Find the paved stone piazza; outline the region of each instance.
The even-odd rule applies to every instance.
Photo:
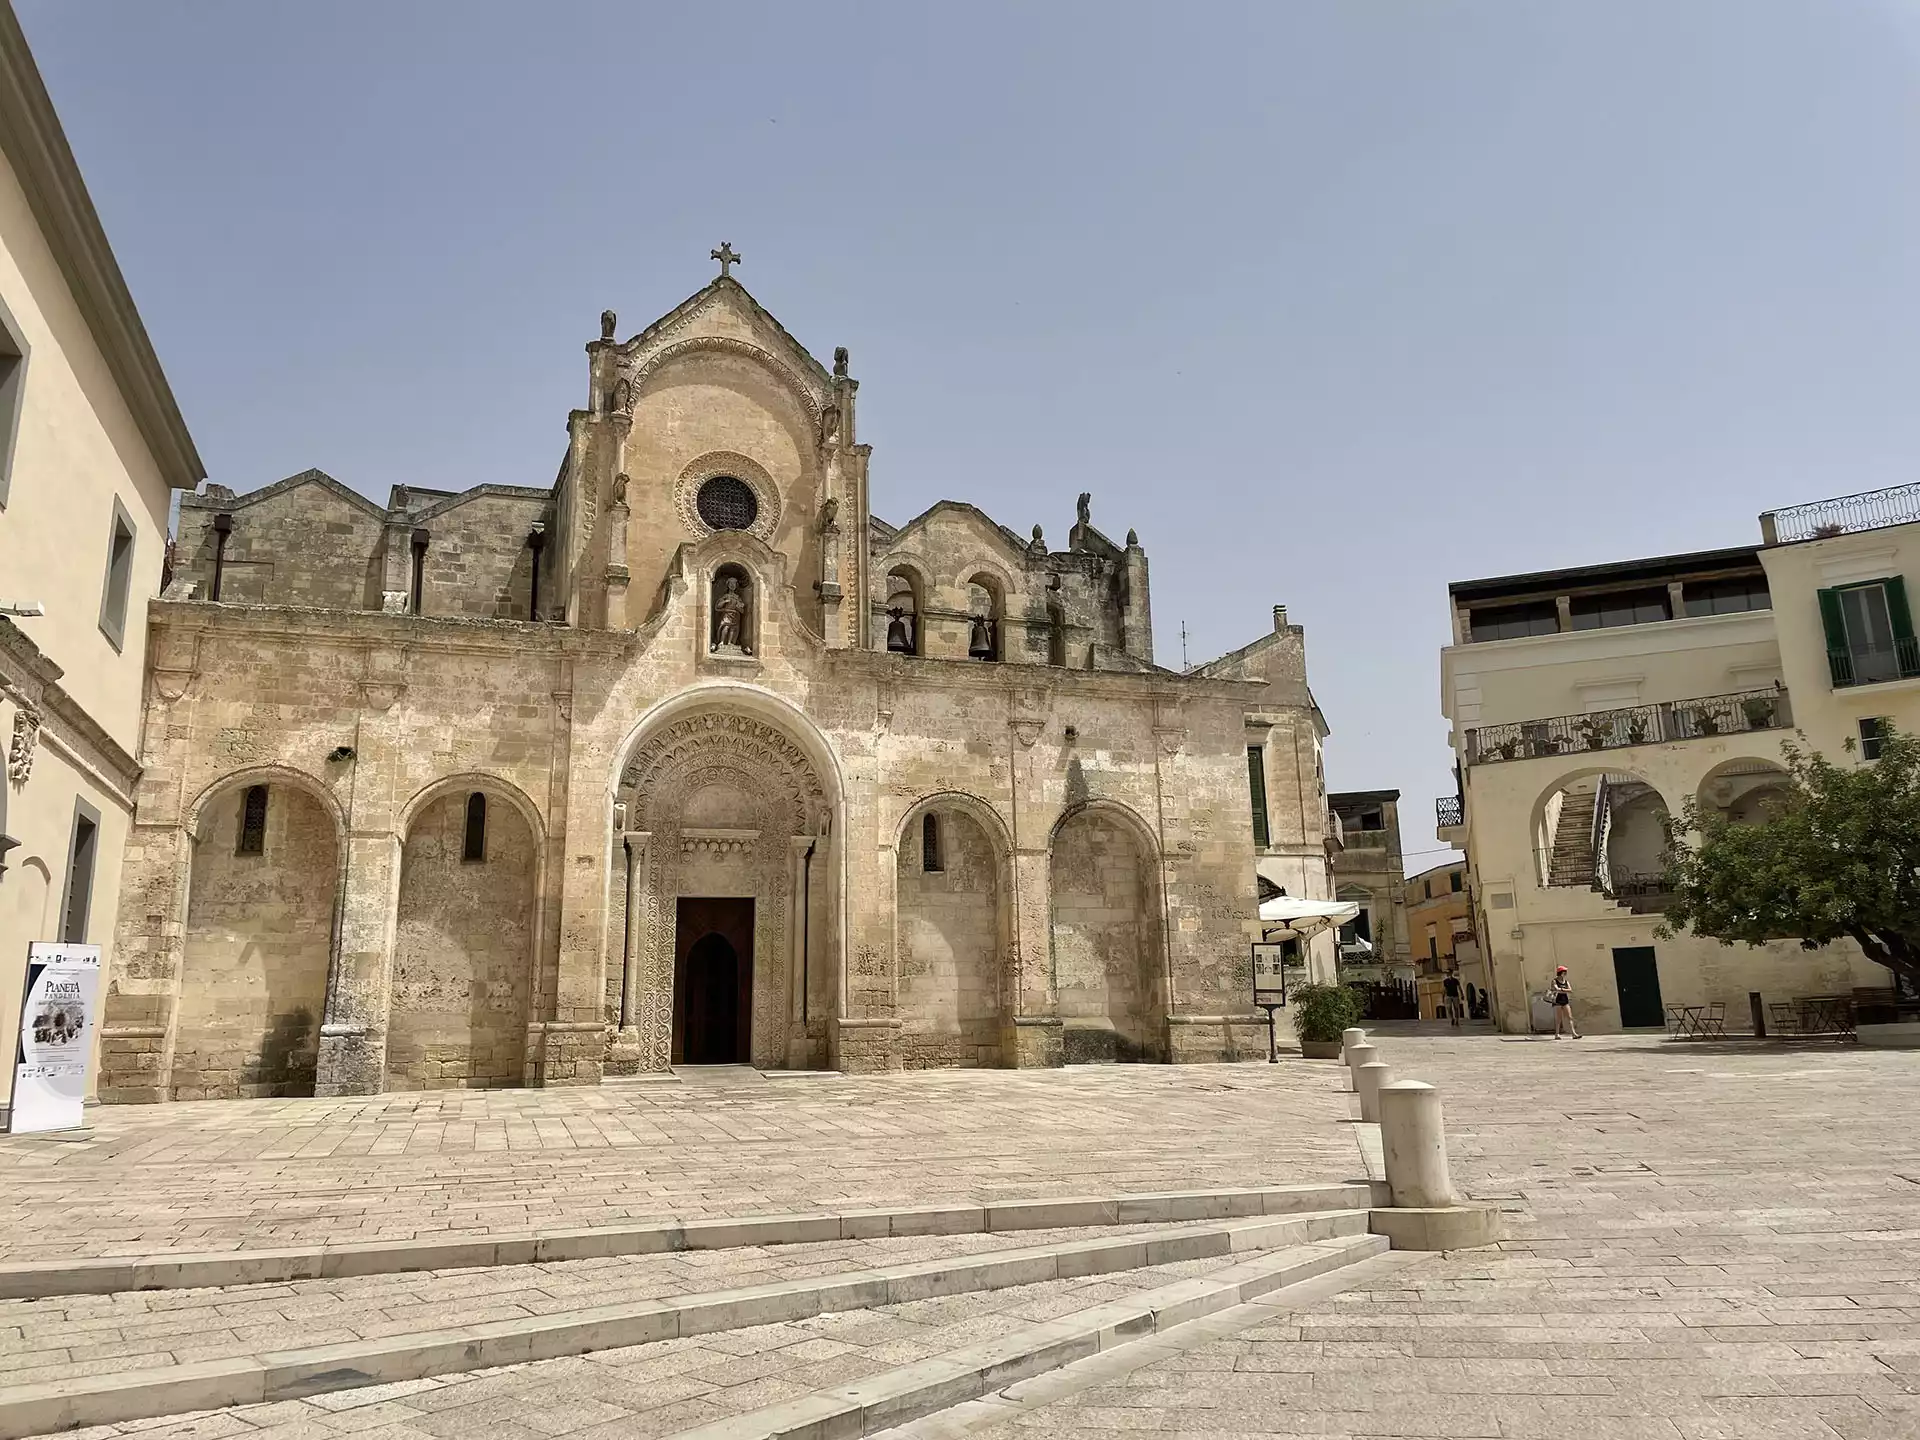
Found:
[[[1266,1435],[1880,1440],[1920,1430],[1920,1056],[1839,1048],[1666,1043],[1643,1037],[1535,1042],[1385,1028],[1379,1043],[1396,1072],[1444,1087],[1456,1176],[1466,1193],[1506,1208],[1508,1237],[1496,1250],[1370,1260],[1287,1309],[1244,1305],[892,1431],[899,1439]],[[572,1091],[512,1091],[101,1109],[90,1141],[0,1141],[0,1250],[16,1259],[508,1231],[686,1213],[727,1213],[1353,1178],[1361,1163],[1335,1067],[1290,1058],[1280,1065],[1085,1068],[757,1080],[734,1072]],[[664,1436],[1058,1313],[1164,1276],[1002,1291],[266,1405],[74,1433],[191,1436]],[[43,1360],[63,1324],[86,1325],[99,1369],[155,1306],[131,1297],[71,1297],[30,1323],[0,1314],[0,1358]],[[472,1271],[464,1283],[419,1275],[360,1284],[367,1304],[436,1302],[450,1324],[525,1300]],[[313,1316],[319,1299],[354,1288],[316,1282],[237,1294],[227,1324],[267,1326]],[[797,1252],[724,1261],[747,1270],[827,1263]],[[547,1275],[542,1301],[588,1283]]]

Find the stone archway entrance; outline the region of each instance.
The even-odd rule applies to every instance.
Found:
[[[832,935],[828,797],[808,752],[778,724],[716,704],[645,731],[621,774],[616,799],[627,819],[612,860],[625,872],[625,910],[608,973],[608,1006],[615,1019],[609,1073],[664,1070],[672,1063],[744,1063],[767,1069],[823,1062],[832,965],[823,938]]]

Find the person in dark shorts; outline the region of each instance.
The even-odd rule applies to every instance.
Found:
[[[1571,989],[1566,966],[1558,966],[1553,981],[1549,989],[1549,996],[1554,1011],[1555,1021],[1554,1039],[1559,1039],[1564,1033],[1575,1039],[1582,1038],[1574,1022],[1571,1009]]]
[[[1443,990],[1447,1014],[1452,1028],[1460,1028],[1462,1019],[1461,985],[1456,972],[1449,971],[1443,981]]]

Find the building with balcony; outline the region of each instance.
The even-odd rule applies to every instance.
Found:
[[[1486,976],[1474,914],[1466,861],[1458,857],[1408,878],[1404,883],[1403,917],[1412,953],[1421,1018],[1432,1019],[1444,1016],[1443,983],[1447,973],[1459,974],[1463,1000],[1476,1015],[1488,1001]]]
[[[1412,980],[1414,974],[1401,907],[1404,867],[1398,813],[1399,790],[1387,789],[1331,793],[1326,800],[1341,839],[1331,863],[1335,899],[1358,905],[1356,917],[1340,926],[1337,935],[1339,973],[1342,980],[1383,982]]]
[[[1887,973],[1847,944],[1809,953],[1789,938],[1753,949],[1686,935],[1659,939],[1666,818],[1691,797],[1736,819],[1760,817],[1786,784],[1781,745],[1797,729],[1833,757],[1851,737],[1864,764],[1885,724],[1920,725],[1920,656],[1915,656],[1903,575],[1920,571],[1920,490],[1826,502],[1762,516],[1762,544],[1452,584],[1453,642],[1442,651],[1442,695],[1460,775],[1459,796],[1440,801],[1440,835],[1465,851],[1496,1020],[1505,1031],[1551,1027],[1537,1000],[1559,965],[1567,965],[1580,1026],[1597,1031],[1661,1025],[1667,1004],[1725,1004],[1728,1018],[1744,1022],[1753,991],[1773,1000],[1887,985]]]

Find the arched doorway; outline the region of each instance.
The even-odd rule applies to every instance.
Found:
[[[833,1004],[837,923],[830,800],[812,751],[787,723],[761,716],[778,702],[716,685],[711,696],[694,691],[642,729],[618,780],[614,804],[624,827],[614,837],[614,862],[625,881],[614,909],[607,998],[612,1031],[609,1066],[613,1074],[664,1070],[672,1063],[747,1063],[764,1069],[824,1064]],[[731,950],[733,987],[725,987],[726,955],[707,936],[720,936]],[[732,1032],[729,1040],[723,990],[732,997]]]

